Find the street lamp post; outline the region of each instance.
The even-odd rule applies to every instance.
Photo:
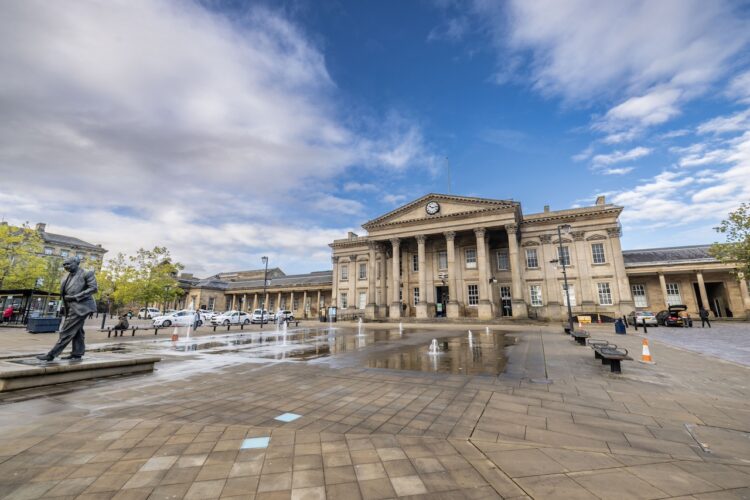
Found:
[[[558,251],[558,262],[562,263],[562,268],[564,281],[568,318],[568,323],[571,334],[574,332],[574,325],[571,305],[568,281],[567,279],[566,260],[563,255],[562,235],[563,231],[567,234],[570,230],[571,226],[567,224],[557,226],[559,250]]]
[[[265,267],[264,272],[264,282],[262,302],[261,311],[261,328],[262,330],[265,318],[264,313],[266,306],[267,308],[266,301],[266,296],[267,278],[268,260],[268,256],[263,256],[262,261]]]

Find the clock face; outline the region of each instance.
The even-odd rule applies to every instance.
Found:
[[[427,214],[432,215],[438,213],[440,209],[440,205],[435,201],[430,201],[426,206],[426,210]]]

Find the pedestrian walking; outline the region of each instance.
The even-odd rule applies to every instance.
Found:
[[[707,310],[705,308],[701,307],[699,311],[699,315],[701,319],[702,325],[703,328],[707,324],[710,329],[712,327],[711,326],[709,318],[709,314]]]
[[[14,310],[12,305],[10,305],[3,311],[3,315],[2,317],[4,322],[10,322],[12,315],[13,317]]]

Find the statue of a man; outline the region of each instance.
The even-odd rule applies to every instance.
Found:
[[[39,360],[50,361],[60,355],[67,345],[72,341],[72,354],[61,359],[81,360],[85,352],[85,336],[83,328],[86,318],[92,313],[96,311],[96,304],[93,298],[98,289],[94,272],[85,270],[80,267],[80,260],[77,256],[64,260],[63,267],[68,273],[61,285],[61,297],[65,319],[64,323],[59,333],[59,340],[47,354],[37,356]]]

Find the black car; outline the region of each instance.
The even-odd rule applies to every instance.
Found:
[[[657,321],[665,326],[671,326],[684,327],[686,322],[688,327],[692,327],[692,320],[687,313],[681,315],[679,314],[687,311],[687,306],[683,305],[670,305],[667,311],[662,311],[657,314]]]

